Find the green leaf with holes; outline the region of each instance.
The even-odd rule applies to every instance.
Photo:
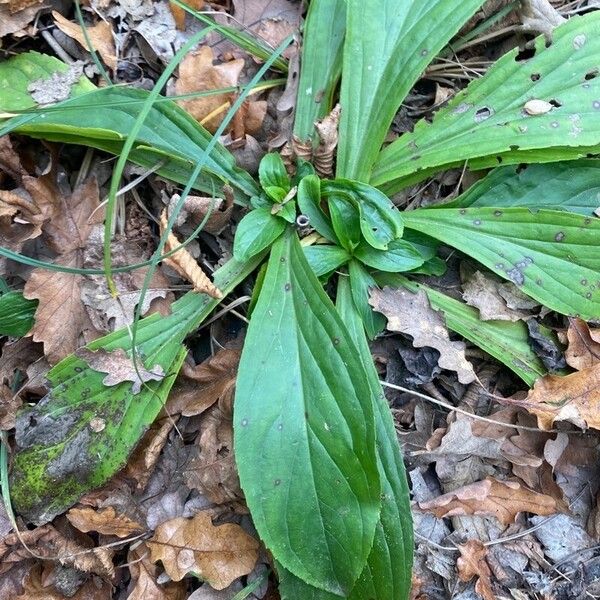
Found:
[[[443,208],[490,207],[526,207],[537,209],[566,210],[591,217],[600,205],[600,161],[593,158],[547,164],[539,164],[501,167],[494,170],[453,201],[444,204]]]
[[[337,176],[363,181],[367,181],[396,111],[425,68],[482,4],[484,0],[427,0],[347,0],[346,40],[344,44],[341,95],[341,114],[337,163]]]
[[[550,162],[581,157],[596,150],[600,140],[600,74],[598,60],[600,49],[600,11],[595,11],[582,16],[575,16],[554,30],[552,44],[546,48],[543,35],[535,39],[533,57],[521,59],[517,48],[496,62],[482,78],[474,81],[444,108],[436,113],[431,123],[420,121],[412,132],[403,135],[383,150],[373,170],[371,183],[389,193],[421,180],[435,172],[468,162],[470,169],[528,162]]]
[[[483,208],[423,209],[404,213],[406,227],[418,230],[454,247],[471,256],[499,275],[518,285],[523,291],[549,308],[568,315],[578,315],[585,319],[599,319],[600,312],[600,220],[568,212],[547,210],[534,211],[526,208]]]
[[[311,585],[338,595],[349,593],[363,569],[371,549],[381,506],[381,488],[377,467],[372,393],[365,368],[349,333],[307,262],[295,233],[288,231],[273,246],[261,292],[248,329],[238,373],[234,411],[235,453],[241,484],[257,530],[267,547],[284,567]]]

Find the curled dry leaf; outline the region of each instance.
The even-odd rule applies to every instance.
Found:
[[[514,522],[519,513],[526,512],[544,516],[556,513],[559,507],[555,499],[547,495],[538,493],[516,482],[510,481],[501,481],[491,478],[486,479],[460,488],[429,501],[419,503],[419,509],[432,513],[439,518],[450,517],[458,515],[469,515],[492,516],[498,519],[504,525],[508,525]]]
[[[485,600],[496,600],[497,596],[493,591],[491,583],[491,571],[486,559],[487,553],[487,549],[480,540],[472,539],[466,543],[458,546],[461,556],[457,559],[457,567],[459,579],[464,582],[468,582],[474,577],[478,578],[475,588],[475,591]]]
[[[163,259],[163,262],[170,266],[182,277],[192,283],[195,291],[201,293],[205,293],[210,296],[217,299],[223,298],[223,294],[211,281],[188,251],[183,247],[171,256]],[[171,232],[169,232],[166,244],[164,245],[163,254],[168,252],[179,246],[180,243],[175,235]],[[168,221],[165,210],[161,215],[160,224],[161,236],[167,228]]]
[[[198,513],[191,519],[179,517],[165,522],[158,526],[154,536],[147,543],[151,553],[151,560],[155,562],[161,560],[166,572],[174,581],[179,581],[188,573],[192,572],[206,581],[216,589],[223,589],[228,586],[236,579],[251,572],[258,558],[259,542],[246,533],[239,525],[230,523],[218,526],[213,526],[210,514],[206,511]]]
[[[315,168],[318,174],[323,177],[329,177],[333,175],[333,162],[335,150],[338,142],[338,127],[341,109],[340,104],[337,104],[333,109],[330,114],[314,124],[319,138],[319,145],[314,151],[313,159]]]
[[[97,24],[86,27],[86,32],[93,49],[97,52],[108,67],[115,71],[117,67],[117,59],[112,30],[110,24],[101,19]],[[75,39],[85,50],[89,50],[88,42],[81,26],[70,21],[54,10],[52,14],[59,29],[68,36]]]
[[[437,349],[440,354],[438,363],[441,368],[457,372],[460,383],[469,383],[477,379],[472,366],[465,356],[465,343],[450,340],[442,315],[430,307],[426,293],[421,290],[416,294],[404,289],[386,287],[382,290],[374,288],[371,292],[369,303],[375,310],[384,314],[388,318],[387,330],[399,332],[412,336],[414,347],[431,347]]]
[[[578,318],[569,318],[570,324],[567,332],[567,336],[569,344],[565,353],[565,357],[567,364],[577,370],[581,370],[592,367],[600,362],[600,329],[591,330],[585,322]]]
[[[152,370],[145,369],[140,360],[135,366],[132,360],[123,349],[118,349],[111,351],[100,349],[96,351],[92,351],[86,348],[78,348],[75,352],[76,356],[86,361],[93,370],[107,374],[102,383],[107,386],[117,385],[126,381],[133,381],[132,390],[132,394],[138,394],[141,390],[142,383],[153,380],[160,381],[165,377],[164,371],[160,365],[155,365]]]
[[[85,533],[92,531],[107,535],[112,535],[122,538],[144,531],[145,528],[139,523],[124,514],[117,512],[114,507],[108,507],[97,510],[90,507],[74,507],[65,514],[70,523],[79,530]]]
[[[234,195],[232,187],[226,184],[223,188],[223,198],[218,198],[194,196],[187,196],[175,222],[176,227],[180,233],[190,233],[206,220],[203,227],[203,231],[217,236],[230,221],[234,203]],[[169,201],[169,215],[180,199],[179,194],[175,194]]]

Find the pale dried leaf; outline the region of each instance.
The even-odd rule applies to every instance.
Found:
[[[457,567],[459,579],[464,582],[468,582],[474,577],[478,578],[475,588],[476,592],[485,600],[496,600],[497,596],[493,591],[491,583],[491,571],[486,559],[487,553],[487,549],[480,540],[473,539],[463,544],[458,546],[461,555],[457,561]]]
[[[17,410],[21,407],[22,401],[18,394],[14,394],[10,388],[0,382],[0,431],[7,431],[15,427],[15,422]]]
[[[419,508],[431,513],[440,518],[461,515],[469,515],[492,516],[498,519],[502,525],[507,525],[513,523],[520,512],[527,512],[544,516],[556,513],[558,509],[557,500],[547,495],[538,493],[514,481],[502,481],[492,478],[486,479],[460,488],[429,501],[419,503]]]
[[[178,229],[185,232],[184,225],[188,228],[190,233],[206,220],[202,230],[214,235],[218,235],[230,221],[234,203],[234,196],[232,188],[228,185],[223,187],[223,194],[224,198],[217,198],[194,196],[187,196],[177,216],[175,224]],[[174,194],[169,201],[169,216],[174,208],[180,200],[179,194]]]
[[[149,549],[144,542],[129,552],[128,556],[129,568],[131,576],[131,581],[128,593],[127,600],[185,600],[187,585],[183,582],[171,582],[164,584],[158,584],[159,568],[149,560]]]
[[[440,354],[438,361],[439,367],[457,372],[460,383],[469,383],[477,379],[472,366],[465,356],[465,344],[461,342],[451,341],[442,315],[430,307],[426,293],[421,290],[416,294],[401,288],[396,289],[387,287],[382,290],[375,288],[371,292],[369,303],[375,310],[384,314],[388,318],[387,330],[399,332],[412,336],[414,347],[431,347],[437,349]]]
[[[90,507],[76,507],[71,509],[65,514],[70,523],[79,530],[85,533],[92,531],[108,535],[112,535],[122,538],[144,531],[144,526],[126,515],[116,511],[114,507],[108,507],[97,510]]]
[[[578,318],[570,318],[570,324],[567,332],[567,336],[569,344],[565,354],[566,363],[577,370],[581,370],[592,367],[600,362],[600,330],[591,330],[585,322]]]
[[[11,34],[15,34],[20,35],[23,31],[35,18],[40,9],[44,6],[36,0],[27,1],[28,7],[21,9],[11,10],[12,2],[9,4],[5,3],[0,3],[0,39],[5,36]],[[15,3],[16,7],[21,3]]]
[[[133,382],[132,393],[137,395],[141,390],[142,384],[151,380],[161,381],[165,375],[163,368],[159,365],[154,365],[151,371],[146,369],[139,359],[136,365],[123,349],[108,351],[101,348],[95,351],[91,351],[87,348],[78,348],[75,352],[76,356],[86,361],[93,370],[107,374],[102,383],[107,386],[112,386],[128,381]]]
[[[117,67],[117,59],[112,30],[110,24],[102,20],[95,25],[86,27],[86,33],[93,48],[100,56],[108,67],[115,71]],[[52,14],[59,29],[68,36],[75,39],[84,49],[89,50],[88,44],[81,26],[70,21],[54,10]]]
[[[319,142],[318,146],[314,151],[314,166],[319,175],[323,177],[330,177],[333,173],[333,162],[335,150],[338,142],[338,127],[341,110],[340,104],[337,104],[333,109],[330,114],[314,124],[319,138]]]
[[[155,562],[161,560],[168,575],[175,581],[179,581],[192,571],[216,589],[223,589],[228,586],[236,579],[251,572],[258,558],[259,543],[238,525],[230,523],[214,527],[209,512],[199,512],[192,519],[176,518],[165,522],[158,526],[154,536],[147,543],[151,553],[151,560]]]

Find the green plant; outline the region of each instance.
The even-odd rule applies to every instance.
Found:
[[[379,284],[425,290],[431,305],[445,315],[447,326],[487,351],[531,385],[545,370],[530,348],[524,324],[478,321],[476,310],[406,277],[412,273],[439,273],[444,266],[436,256],[438,242],[461,250],[551,309],[589,319],[600,318],[600,222],[595,217],[597,159],[586,157],[600,146],[599,11],[574,18],[555,30],[552,43],[537,37],[526,60],[514,49],[437,113],[431,123],[423,122],[381,150],[394,114],[424,69],[480,6],[483,1],[312,0],[307,17],[294,134],[297,142],[310,152],[319,144],[313,123],[332,111],[339,79],[341,112],[336,179],[320,179],[309,164],[299,161],[295,177],[289,177],[279,155],[267,155],[260,166],[260,185],[234,166],[232,157],[172,103],[154,104],[145,92],[114,88],[91,90],[83,81],[73,98],[47,111],[33,111],[8,122],[3,130],[94,146],[118,155],[135,120],[139,126],[128,158],[147,167],[162,159],[159,174],[209,191],[225,179],[236,188],[238,201],[252,207],[237,229],[233,259],[215,274],[215,283],[227,294],[269,255],[265,274],[259,281],[238,375],[234,421],[236,458],[243,488],[258,531],[275,560],[283,598],[406,599],[410,585],[412,542],[408,490],[393,424],[366,343],[382,329],[385,320],[368,305],[369,288]],[[49,373],[51,393],[30,411],[30,432],[14,460],[11,491],[17,509],[39,522],[48,520],[116,472],[161,408],[185,354],[182,341],[215,308],[217,301],[191,293],[177,301],[169,318],[146,317],[137,323],[133,342],[126,331],[118,331],[89,345],[90,350],[122,348],[145,369],[161,368],[166,375],[161,381],[149,381],[135,394],[129,382],[106,389],[101,375],[76,355],[66,358]],[[449,167],[484,168],[503,164],[458,198],[446,205],[400,213],[387,195]],[[317,245],[301,244],[294,224],[299,210],[326,243]],[[111,106],[108,116],[98,110],[92,123],[81,126],[73,111],[102,101]],[[320,282],[339,270],[335,307]],[[104,430],[91,435],[87,426],[93,414],[107,422]],[[199,179],[193,165],[200,152],[204,168]],[[36,57],[35,63],[53,71],[55,62]],[[523,172],[510,165],[534,163]],[[63,432],[59,440],[48,423]]]

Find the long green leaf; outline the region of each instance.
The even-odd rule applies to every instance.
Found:
[[[310,3],[304,29],[300,77],[299,79],[293,134],[302,141],[307,141],[313,138],[315,133],[314,123],[329,113],[332,108],[335,89],[341,72],[342,60],[342,46],[345,32],[346,10],[346,0],[314,0]]]
[[[443,205],[444,208],[490,207],[528,207],[534,209],[566,210],[591,217],[600,205],[600,161],[593,158],[553,163],[528,165],[524,168],[520,166],[502,167],[494,170],[464,193],[454,200]]]
[[[50,391],[38,404],[18,415],[16,439],[18,449],[14,457],[11,479],[11,497],[17,511],[36,523],[45,523],[72,505],[86,492],[103,484],[126,464],[129,454],[163,407],[170,388],[185,355],[182,343],[186,335],[197,326],[214,308],[219,301],[191,291],[172,305],[172,315],[165,317],[155,314],[138,322],[136,350],[150,371],[158,364],[167,375],[161,382],[149,381],[139,394],[133,395],[131,381],[107,388],[102,382],[106,374],[95,371],[83,360],[71,355],[56,365],[49,373]],[[215,273],[215,284],[227,294],[257,266],[258,259],[248,263],[230,261]],[[124,328],[89,344],[91,350],[104,349],[109,351],[120,348],[130,352],[131,341],[128,329]]]
[[[273,246],[262,289],[248,329],[238,373],[234,411],[235,452],[240,479],[257,531],[277,561],[297,576],[318,588],[340,595],[350,591],[364,567],[371,548],[381,505],[381,490],[376,461],[372,399],[366,373],[351,337],[307,262],[295,233],[287,232]]]
[[[562,211],[543,210],[535,211],[525,208],[496,209],[485,207],[456,209],[422,209],[404,213],[405,225],[434,237],[468,254],[501,276],[512,281],[526,293],[553,310],[587,319],[597,319],[600,315],[600,220]]]
[[[337,176],[368,182],[373,166],[393,118],[400,105],[425,68],[483,2],[482,0],[430,0],[426,2],[421,0],[348,0],[346,40],[344,46],[341,98],[341,115],[337,170]]]
[[[340,278],[338,286],[337,307],[356,345],[368,376],[368,381],[374,400],[374,408],[378,454],[378,465],[382,486],[382,510],[376,530],[374,543],[366,566],[349,596],[350,600],[407,600],[411,585],[411,572],[413,548],[412,521],[407,481],[392,416],[381,388],[365,336],[361,318],[354,305],[347,278]],[[335,600],[336,596],[311,587],[284,569],[279,568],[281,600]]]
[[[437,112],[431,124],[421,120],[412,133],[402,135],[382,152],[373,171],[371,183],[390,193],[427,177],[433,172],[468,162],[471,168],[531,162],[546,162],[583,157],[600,144],[600,84],[598,58],[600,51],[600,12],[595,11],[583,16],[576,16],[554,30],[552,44],[546,49],[543,35],[535,40],[535,54],[531,59],[519,60],[518,48],[506,54],[490,68],[484,77],[473,82],[443,109]]]

